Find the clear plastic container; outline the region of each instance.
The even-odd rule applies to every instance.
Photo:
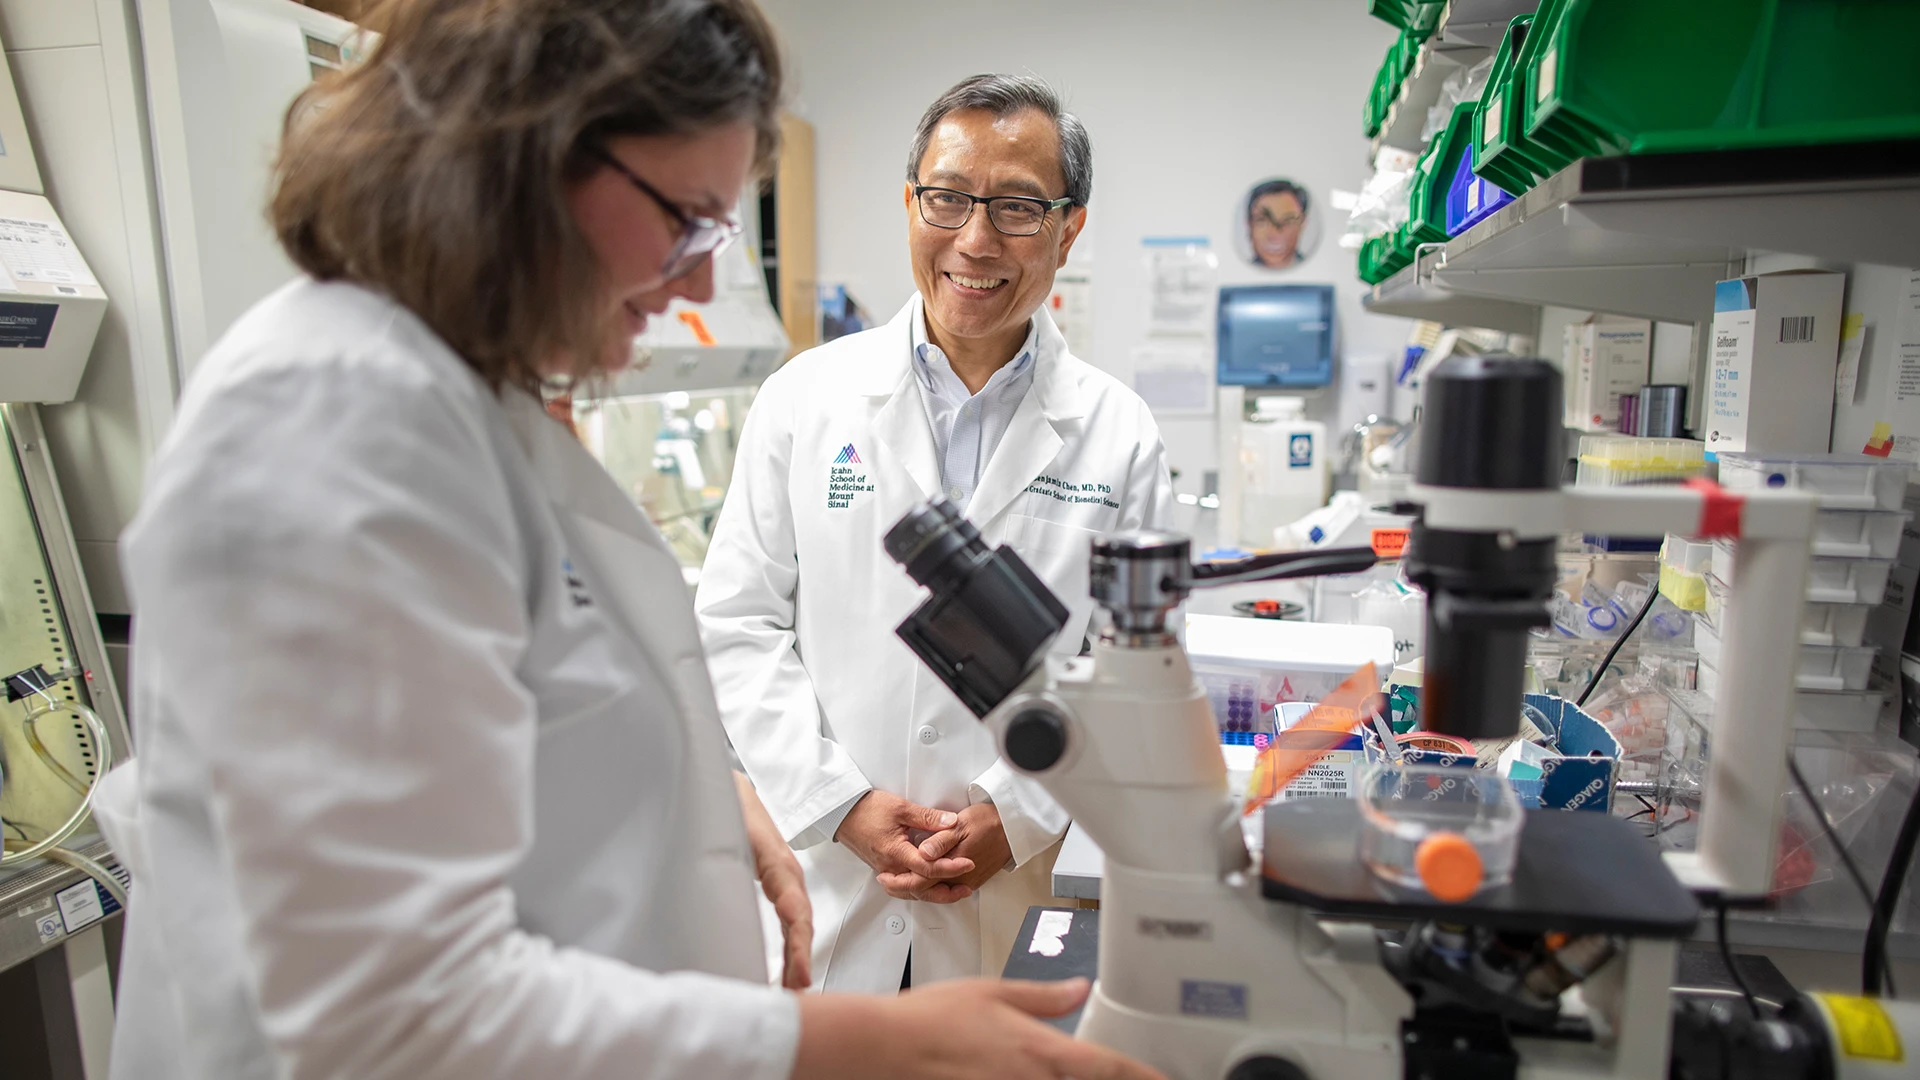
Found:
[[[1802,605],[1800,641],[1807,645],[1855,647],[1862,645],[1868,617],[1877,605],[1808,602]],[[1726,585],[1710,574],[1705,577],[1706,604],[1704,612],[1707,622],[1716,628],[1720,627],[1729,591]]]
[[[1801,644],[1795,684],[1799,690],[1857,692],[1865,690],[1877,648],[1829,646]],[[1702,665],[1717,670],[1722,667],[1722,646],[1718,630],[1706,618],[1697,619],[1694,643]]]
[[[1794,722],[1798,729],[1850,732],[1871,732],[1875,730],[1886,701],[1886,695],[1880,691],[1830,692],[1802,691],[1795,695]]]
[[[1910,516],[1905,512],[1835,510],[1822,510],[1817,514],[1812,549],[1815,556],[1861,558],[1892,558],[1897,555],[1903,528]]]
[[[1878,605],[1884,599],[1893,560],[1889,558],[1855,558],[1814,556],[1811,560],[1805,600],[1812,603]],[[1733,546],[1727,541],[1716,541],[1711,573],[1725,585],[1733,582]]]
[[[1727,453],[1718,455],[1720,484],[1731,490],[1756,490],[1772,488],[1791,488],[1815,493],[1825,509],[1875,510],[1901,510],[1911,463],[1853,453],[1797,454],[1780,455]]]
[[[1361,779],[1359,797],[1361,824],[1358,841],[1360,858],[1377,876],[1393,884],[1426,892],[1443,901],[1460,902],[1483,890],[1510,883],[1525,815],[1516,794],[1504,779],[1466,768],[1385,764],[1374,765]]]
[[[1576,484],[1583,486],[1615,486],[1655,480],[1682,479],[1705,474],[1705,443],[1693,440],[1612,435],[1583,435],[1580,440]]]

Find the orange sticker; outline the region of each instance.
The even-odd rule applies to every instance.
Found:
[[[707,347],[715,346],[718,342],[708,328],[699,312],[690,310],[684,310],[678,313],[678,318],[689,327],[700,345]]]
[[[1257,756],[1243,814],[1252,814],[1329,752],[1338,747],[1366,717],[1384,706],[1375,699],[1380,690],[1376,668],[1370,661],[1340,684],[1297,723],[1286,730],[1285,746],[1275,741]]]
[[[1370,543],[1375,554],[1381,559],[1401,558],[1409,541],[1410,530],[1406,528],[1374,528],[1371,532]]]

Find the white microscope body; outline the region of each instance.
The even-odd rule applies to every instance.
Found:
[[[986,719],[1001,737],[1011,719],[1037,708],[1053,709],[1066,725],[1068,751],[1056,765],[1040,774],[1043,784],[1104,852],[1099,976],[1079,1029],[1080,1037],[1121,1050],[1184,1080],[1217,1080],[1245,1061],[1267,1058],[1296,1065],[1309,1077],[1398,1080],[1400,1023],[1412,1015],[1412,1000],[1381,964],[1372,926],[1321,923],[1302,907],[1265,900],[1242,837],[1239,804],[1231,797],[1212,711],[1177,642],[1138,647],[1102,640],[1092,653],[1039,676]]]

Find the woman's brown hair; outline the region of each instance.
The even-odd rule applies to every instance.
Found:
[[[533,385],[556,357],[571,357],[577,375],[588,375],[607,336],[596,263],[567,206],[566,189],[597,167],[592,147],[613,136],[694,133],[741,121],[757,131],[756,164],[763,172],[777,152],[782,68],[772,33],[753,0],[386,0],[363,23],[383,35],[362,64],[312,85],[291,107],[276,167],[270,220],[292,261],[317,280],[348,280],[384,293],[420,317],[491,385]]]

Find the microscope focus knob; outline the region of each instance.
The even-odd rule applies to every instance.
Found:
[[[1065,719],[1055,708],[1036,703],[1015,714],[1008,722],[1003,739],[1005,755],[1012,764],[1026,772],[1042,772],[1055,766],[1065,754],[1068,746],[1068,727]]]
[[[1308,1080],[1308,1074],[1300,1067],[1292,1062],[1276,1057],[1263,1055],[1246,1059],[1238,1063],[1227,1075],[1227,1080]]]

